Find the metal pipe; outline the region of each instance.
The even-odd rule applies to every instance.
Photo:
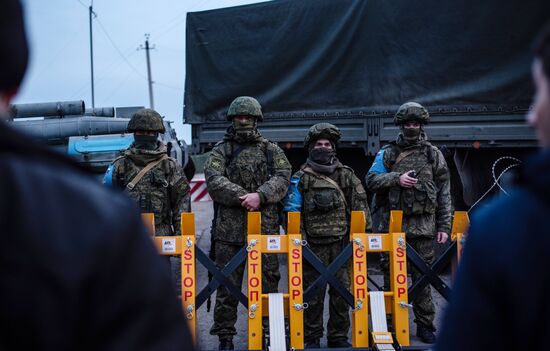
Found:
[[[44,141],[57,142],[61,141],[71,136],[102,135],[107,134],[117,134],[126,132],[129,119],[123,118],[99,117],[77,117],[75,118],[51,119],[24,121],[17,121],[10,123],[13,127],[28,135],[32,138]]]
[[[90,116],[111,117],[115,117],[115,108],[113,107],[100,107],[96,108],[86,108],[85,112],[84,113],[85,116]]]
[[[83,115],[85,111],[85,106],[84,101],[80,100],[75,101],[54,102],[44,103],[39,103],[17,104],[11,105],[10,112],[12,118],[41,117],[63,117],[69,115]]]

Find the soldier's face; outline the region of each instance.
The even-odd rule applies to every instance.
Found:
[[[420,123],[413,121],[407,121],[409,122],[405,122],[403,126],[405,128],[411,128],[416,129],[420,128]]]
[[[542,63],[539,59],[535,59],[532,68],[533,77],[536,89],[534,100],[531,110],[527,116],[527,120],[530,125],[535,128],[540,146],[546,149],[550,148],[550,86],[549,78],[544,74]]]
[[[135,131],[135,133],[133,134],[140,136],[157,136],[157,133],[152,131]]]
[[[232,119],[235,119],[233,120],[241,124],[248,124],[252,122],[254,118],[250,116],[243,115],[241,116],[236,116]]]
[[[313,149],[317,149],[322,148],[332,149],[332,145],[330,141],[327,139],[318,139],[315,143]]]

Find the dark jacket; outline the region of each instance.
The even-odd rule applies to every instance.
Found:
[[[0,325],[0,349],[81,350],[192,350],[191,339],[171,282],[170,270],[157,254],[142,224],[135,205],[123,195],[103,187],[69,159],[38,146],[0,122]]]
[[[442,330],[437,345],[437,350],[539,350],[548,349],[547,337],[550,333],[550,253],[550,229],[548,225],[550,214],[550,150],[528,162],[522,172],[522,185],[508,197],[502,197],[478,212],[473,218],[455,285],[451,302],[447,310]]]

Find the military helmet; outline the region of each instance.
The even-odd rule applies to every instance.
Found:
[[[319,139],[327,139],[331,141],[335,145],[339,141],[341,137],[341,133],[339,128],[332,124],[324,122],[318,123],[312,126],[309,130],[304,140],[304,147],[309,149],[310,144]]]
[[[396,125],[400,125],[405,123],[409,121],[416,121],[422,124],[427,124],[429,120],[429,114],[426,108],[418,103],[414,102],[407,102],[399,107],[394,117],[394,121]]]
[[[260,121],[263,121],[263,116],[260,103],[254,98],[247,96],[239,96],[230,104],[227,115],[227,120],[230,121],[235,116],[251,116],[256,118]]]
[[[162,118],[159,113],[152,109],[141,109],[134,113],[128,124],[128,132],[147,131],[163,133],[165,132],[165,128],[163,124]]]

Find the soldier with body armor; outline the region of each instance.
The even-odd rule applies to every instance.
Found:
[[[428,142],[422,127],[429,121],[429,112],[421,105],[414,102],[407,102],[399,108],[394,119],[400,130],[397,140],[382,148],[376,156],[375,160],[366,177],[368,189],[376,194],[373,200],[373,215],[377,218],[375,231],[388,232],[389,212],[394,209],[403,211],[403,230],[406,234],[407,241],[422,257],[427,263],[431,263],[434,257],[434,238],[439,243],[445,243],[451,228],[452,207],[451,203],[449,170],[443,155],[437,148]],[[420,291],[413,305],[417,334],[424,342],[431,343],[435,342],[434,325],[435,310],[431,294],[431,287],[428,285]],[[388,263],[387,255],[383,255],[382,264],[385,270],[384,285],[387,290],[389,286],[389,278],[387,273]],[[413,282],[421,277],[421,273],[413,268],[411,273]]]
[[[261,233],[279,234],[278,204],[284,197],[288,189],[291,167],[284,153],[277,145],[262,137],[257,128],[257,122],[263,120],[261,107],[257,100],[251,97],[243,96],[236,98],[230,105],[226,118],[233,124],[228,128],[223,140],[216,144],[205,164],[204,171],[208,191],[214,202],[214,217],[212,230],[215,261],[218,267],[224,267],[230,260],[246,243],[247,223],[247,211],[261,211]],[[214,313],[214,323],[210,331],[211,335],[218,335],[220,342],[219,349],[234,349],[232,338],[236,333],[235,325],[237,318],[237,309],[238,301],[225,286],[220,286],[217,291]],[[262,288],[264,293],[277,292],[280,275],[276,255],[262,255]],[[230,280],[236,287],[241,288],[244,269],[244,263],[230,276]]]
[[[108,167],[104,179],[104,184],[125,190],[129,197],[135,201],[142,213],[154,213],[155,236],[171,236],[180,234],[180,224],[181,212],[191,212],[190,199],[190,187],[183,170],[176,160],[168,156],[166,146],[158,140],[158,134],[166,131],[161,116],[155,111],[151,109],[141,109],[134,114],[128,124],[128,132],[134,133],[134,143]],[[176,257],[170,257],[177,287],[179,292],[181,278],[180,269],[181,259]]]
[[[285,200],[284,212],[302,212],[301,232],[311,249],[326,267],[338,256],[349,241],[349,231],[351,211],[365,211],[368,232],[371,228],[371,220],[366,191],[352,169],[342,164],[336,157],[336,145],[341,136],[340,130],[334,125],[327,123],[320,123],[311,127],[304,141],[304,145],[309,153],[309,157],[299,171],[293,175],[288,194]],[[348,331],[350,326],[349,307],[343,298],[330,287],[329,317],[327,331],[328,347],[352,347],[348,340]],[[323,335],[323,306],[326,290],[326,286],[309,303],[309,307],[304,310],[305,348],[320,348],[319,340]],[[308,262],[303,263],[304,291],[312,284],[319,274]],[[335,274],[344,287],[350,288],[349,262]]]

